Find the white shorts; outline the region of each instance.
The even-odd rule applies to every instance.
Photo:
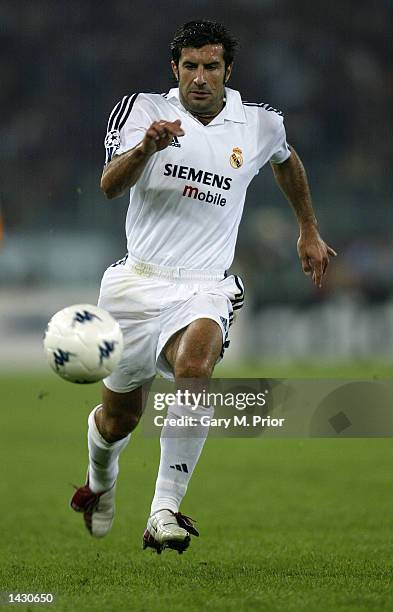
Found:
[[[223,350],[220,357],[228,345],[228,332],[234,316],[234,312],[242,307],[244,299],[244,286],[239,276],[224,276],[223,272],[209,272],[157,266],[138,261],[128,255],[108,268],[105,272],[102,280],[98,305],[111,313],[121,326],[124,338],[124,349],[122,357],[115,371],[103,381],[106,387],[115,392],[122,393],[130,391],[149,381],[158,373],[168,379],[173,380],[173,371],[162,353],[166,344],[173,334],[200,318],[208,318],[217,322],[221,329],[223,338]]]

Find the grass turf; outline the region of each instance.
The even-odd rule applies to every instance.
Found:
[[[86,465],[86,416],[99,395],[99,386],[73,386],[52,376],[0,377],[2,419],[0,457],[2,469],[0,591],[55,593],[56,603],[45,607],[56,610],[135,611],[203,610],[334,611],[392,610],[393,606],[392,520],[391,516],[393,447],[391,439],[344,439],[282,440],[210,438],[207,443],[181,510],[197,518],[201,535],[183,556],[168,550],[160,556],[141,549],[141,540],[152,495],[159,458],[159,441],[136,435],[122,457],[118,494],[118,511],[112,533],[105,540],[95,541],[85,531],[80,517],[67,507],[73,483],[82,483]],[[320,371],[327,376],[388,376],[389,365],[371,373],[367,363]],[[265,366],[263,375],[299,376],[300,369],[282,371]],[[261,369],[245,369],[243,375],[262,375]],[[18,610],[34,610],[38,605],[18,606]]]

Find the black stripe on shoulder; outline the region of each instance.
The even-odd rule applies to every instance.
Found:
[[[136,99],[139,94],[137,93],[130,96],[124,96],[116,105],[112,111],[108,121],[106,137],[104,144],[106,151],[105,165],[110,161],[120,145],[120,136],[119,132],[124,125],[131,111]]]
[[[117,129],[120,131],[126,122],[130,114],[134,104],[139,94],[140,93],[136,93],[129,99],[121,117],[120,117]]]
[[[281,116],[283,116],[283,112],[280,110],[273,107],[267,103],[257,103],[243,102],[243,105],[248,106],[254,107],[258,107],[270,112],[271,111]]]
[[[124,96],[118,103],[114,108],[109,118],[107,128],[107,133],[115,130],[119,131],[124,124],[128,117],[130,113],[134,103],[136,99],[139,94],[135,93],[130,96]]]
[[[113,109],[109,117],[107,127],[107,132],[109,132],[113,129],[113,125],[116,121],[119,114],[124,104],[125,100],[127,100],[129,96],[124,96],[116,105]]]

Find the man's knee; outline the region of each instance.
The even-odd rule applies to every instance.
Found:
[[[185,356],[175,361],[174,371],[176,379],[191,379],[195,378],[202,379],[209,379],[211,376],[213,371],[214,365],[209,358],[203,357],[187,357]]]
[[[201,379],[206,379],[210,378],[222,347],[222,335],[221,330],[217,322],[210,319],[202,318],[194,321],[178,334],[173,337],[166,348],[165,354],[169,362],[172,366],[176,379],[186,378]]]

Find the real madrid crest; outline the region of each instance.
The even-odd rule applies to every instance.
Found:
[[[243,163],[243,157],[242,150],[238,147],[234,147],[232,152],[230,156],[230,163],[232,167],[236,169],[241,167]]]

